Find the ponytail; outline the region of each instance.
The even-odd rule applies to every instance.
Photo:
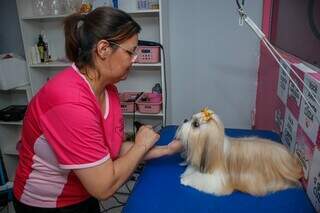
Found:
[[[78,60],[80,44],[80,34],[79,32],[82,27],[83,23],[85,19],[85,14],[76,13],[67,17],[64,21],[65,42],[65,47],[67,58],[71,61],[75,62]]]
[[[117,43],[125,40],[140,32],[141,28],[138,23],[133,20],[131,16],[121,10],[110,7],[100,7],[87,14],[76,13],[66,17],[64,21],[65,43],[65,49],[67,58],[76,64],[79,69],[83,68],[85,66],[89,66],[94,67],[92,51],[95,46],[100,40],[105,39],[109,41]]]

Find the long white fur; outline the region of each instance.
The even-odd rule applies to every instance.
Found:
[[[180,139],[183,144],[185,149],[183,155],[188,165],[185,171],[181,176],[181,184],[192,187],[204,192],[217,195],[226,195],[231,193],[235,190],[242,191],[253,195],[260,196],[272,192],[285,189],[290,187],[299,186],[299,179],[302,175],[302,169],[299,162],[284,146],[269,140],[252,137],[244,138],[232,138],[224,136],[224,127],[221,121],[217,115],[213,114],[210,119],[204,117],[204,113],[198,113],[192,116],[191,120],[181,125],[177,132],[176,138]],[[194,125],[196,121],[199,125]]]

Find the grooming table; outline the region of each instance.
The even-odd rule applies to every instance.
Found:
[[[294,188],[270,194],[263,197],[256,197],[240,192],[235,192],[228,196],[223,196],[219,197],[201,192],[193,188],[185,186],[180,184],[180,176],[186,168],[178,164],[183,161],[178,153],[174,155],[155,159],[147,162],[133,190],[123,211],[125,213],[183,213],[190,212],[194,213],[207,212],[260,212],[280,213],[288,212],[292,213],[296,212],[303,213],[315,212],[315,211],[305,192],[302,188]],[[278,134],[268,131],[230,129],[226,129],[226,135],[233,137],[250,136],[257,136],[270,139],[276,141],[280,140]],[[166,126],[160,133],[161,136],[156,145],[163,145],[167,144],[171,141],[175,134],[177,126]]]

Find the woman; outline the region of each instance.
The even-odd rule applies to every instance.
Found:
[[[98,200],[107,199],[129,178],[141,160],[153,158],[178,152],[181,148],[179,141],[174,141],[167,146],[153,147],[159,136],[150,126],[142,126],[137,133],[134,143],[123,143],[123,120],[117,90],[114,84],[126,78],[137,55],[135,51],[137,46],[140,27],[129,15],[119,10],[107,7],[101,7],[87,14],[75,14],[67,17],[64,23],[66,53],[69,60],[75,62],[72,66],[60,72],[45,85],[33,98],[29,104],[24,120],[21,142],[20,157],[14,184],[14,204],[16,212],[78,212],[100,212]]]

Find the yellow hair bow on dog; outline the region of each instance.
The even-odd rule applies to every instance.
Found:
[[[201,110],[202,116],[204,121],[208,122],[209,120],[213,119],[212,115],[215,113],[207,107],[206,107]]]

